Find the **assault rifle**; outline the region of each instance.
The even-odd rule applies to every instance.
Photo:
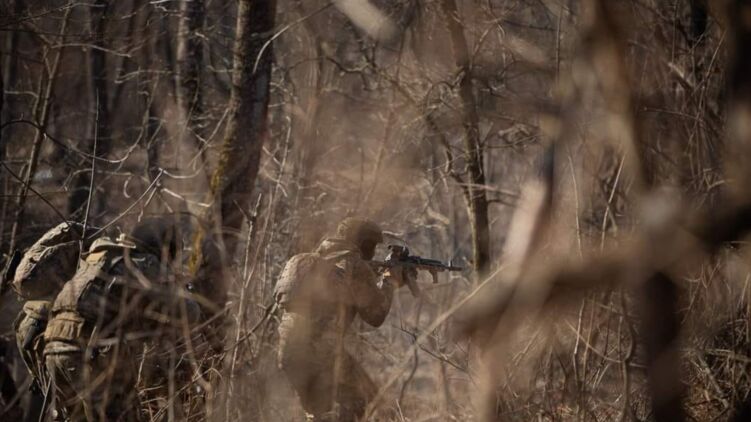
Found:
[[[446,264],[438,260],[426,258],[410,255],[410,251],[407,247],[393,244],[388,246],[389,253],[384,261],[371,261],[374,266],[382,273],[391,268],[398,266],[402,266],[408,268],[413,268],[415,272],[418,270],[428,271],[431,275],[434,283],[438,282],[437,275],[439,272],[450,271],[463,271],[462,267],[455,266],[450,262]],[[407,285],[414,297],[420,297],[420,289],[413,277],[408,277]]]

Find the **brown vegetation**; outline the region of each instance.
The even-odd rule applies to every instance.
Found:
[[[417,253],[464,265],[468,270],[432,286],[421,274],[422,299],[401,290],[382,329],[357,331],[354,351],[382,388],[368,414],[377,420],[745,420],[751,413],[751,274],[746,238],[751,226],[751,123],[751,3],[743,0],[520,0],[154,1],[0,0],[0,191],[0,263],[65,217],[93,227],[126,227],[147,214],[194,213],[193,267],[213,304],[213,356],[197,381],[209,397],[198,404],[212,420],[300,420],[302,411],[274,365],[274,317],[266,312],[276,278],[287,257],[310,249],[346,215],[361,215],[377,221]],[[19,303],[7,293],[0,304],[0,332],[10,334]],[[24,368],[9,350],[6,357],[22,394],[27,381]],[[200,239],[216,234],[224,240],[219,255],[200,250]],[[206,260],[221,260],[220,271],[205,271]]]

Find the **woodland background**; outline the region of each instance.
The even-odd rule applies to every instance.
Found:
[[[658,0],[255,0],[0,1],[0,161],[0,250],[4,261],[13,248],[25,248],[63,218],[114,227],[154,214],[192,213],[223,229],[228,275],[216,282],[226,296],[227,344],[234,344],[216,369],[221,374],[210,414],[216,420],[291,420],[302,417],[296,398],[273,368],[273,329],[249,333],[262,316],[282,264],[293,254],[309,250],[346,215],[372,218],[416,253],[466,266],[463,274],[441,275],[439,285],[419,277],[427,297],[417,299],[401,290],[384,327],[357,331],[357,353],[383,390],[372,410],[382,420],[745,420],[751,387],[751,291],[745,234],[751,227],[747,158],[751,156],[751,6],[748,1]],[[0,331],[9,335],[20,304],[10,292],[1,299]],[[13,364],[19,385],[25,384],[24,370],[10,350],[4,360]]]

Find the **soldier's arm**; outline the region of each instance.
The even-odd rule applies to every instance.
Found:
[[[390,280],[380,279],[368,264],[362,261],[358,261],[353,272],[352,288],[356,309],[362,320],[372,326],[377,327],[382,324],[389,312],[395,287]]]

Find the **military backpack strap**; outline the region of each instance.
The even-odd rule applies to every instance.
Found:
[[[110,289],[118,278],[107,273],[109,270],[122,260],[122,254],[118,254],[110,250],[107,250],[88,255],[85,264],[86,268],[80,273],[79,287],[76,291],[76,303],[75,310],[87,319],[97,318],[101,312],[100,299],[107,297]],[[79,275],[75,276],[78,280]]]
[[[105,249],[89,253],[84,260],[80,261],[80,265],[72,279],[68,282],[57,296],[52,309],[53,313],[64,311],[77,312],[82,310],[80,305],[83,297],[87,294],[91,292],[92,288],[100,290],[104,288],[104,284],[109,284],[114,278],[108,275],[104,272],[113,265],[112,262],[116,258],[111,250]],[[99,284],[103,286],[94,286]]]
[[[101,271],[106,272],[116,265],[124,259],[124,249],[133,249],[132,245],[128,244],[115,243],[108,240],[105,242],[99,242],[97,241],[93,243],[85,260],[89,264],[99,267]]]
[[[343,258],[350,256],[354,254],[354,251],[348,250],[342,250],[338,251],[335,251],[325,255],[318,255],[324,260],[328,262],[335,262]]]
[[[316,307],[323,309],[328,304],[338,301],[336,297],[340,290],[340,281],[346,278],[347,268],[339,263],[354,253],[348,250],[339,250],[324,255],[318,252],[302,253],[294,256],[288,260],[278,280],[274,290],[274,298],[280,309],[287,311],[294,307],[301,310]]]
[[[356,256],[355,252],[351,250],[342,250],[333,252],[322,257],[323,261],[329,264],[321,270],[327,273],[321,275],[328,278],[334,283],[351,277],[352,268],[349,268],[343,264],[344,259],[354,256]]]

